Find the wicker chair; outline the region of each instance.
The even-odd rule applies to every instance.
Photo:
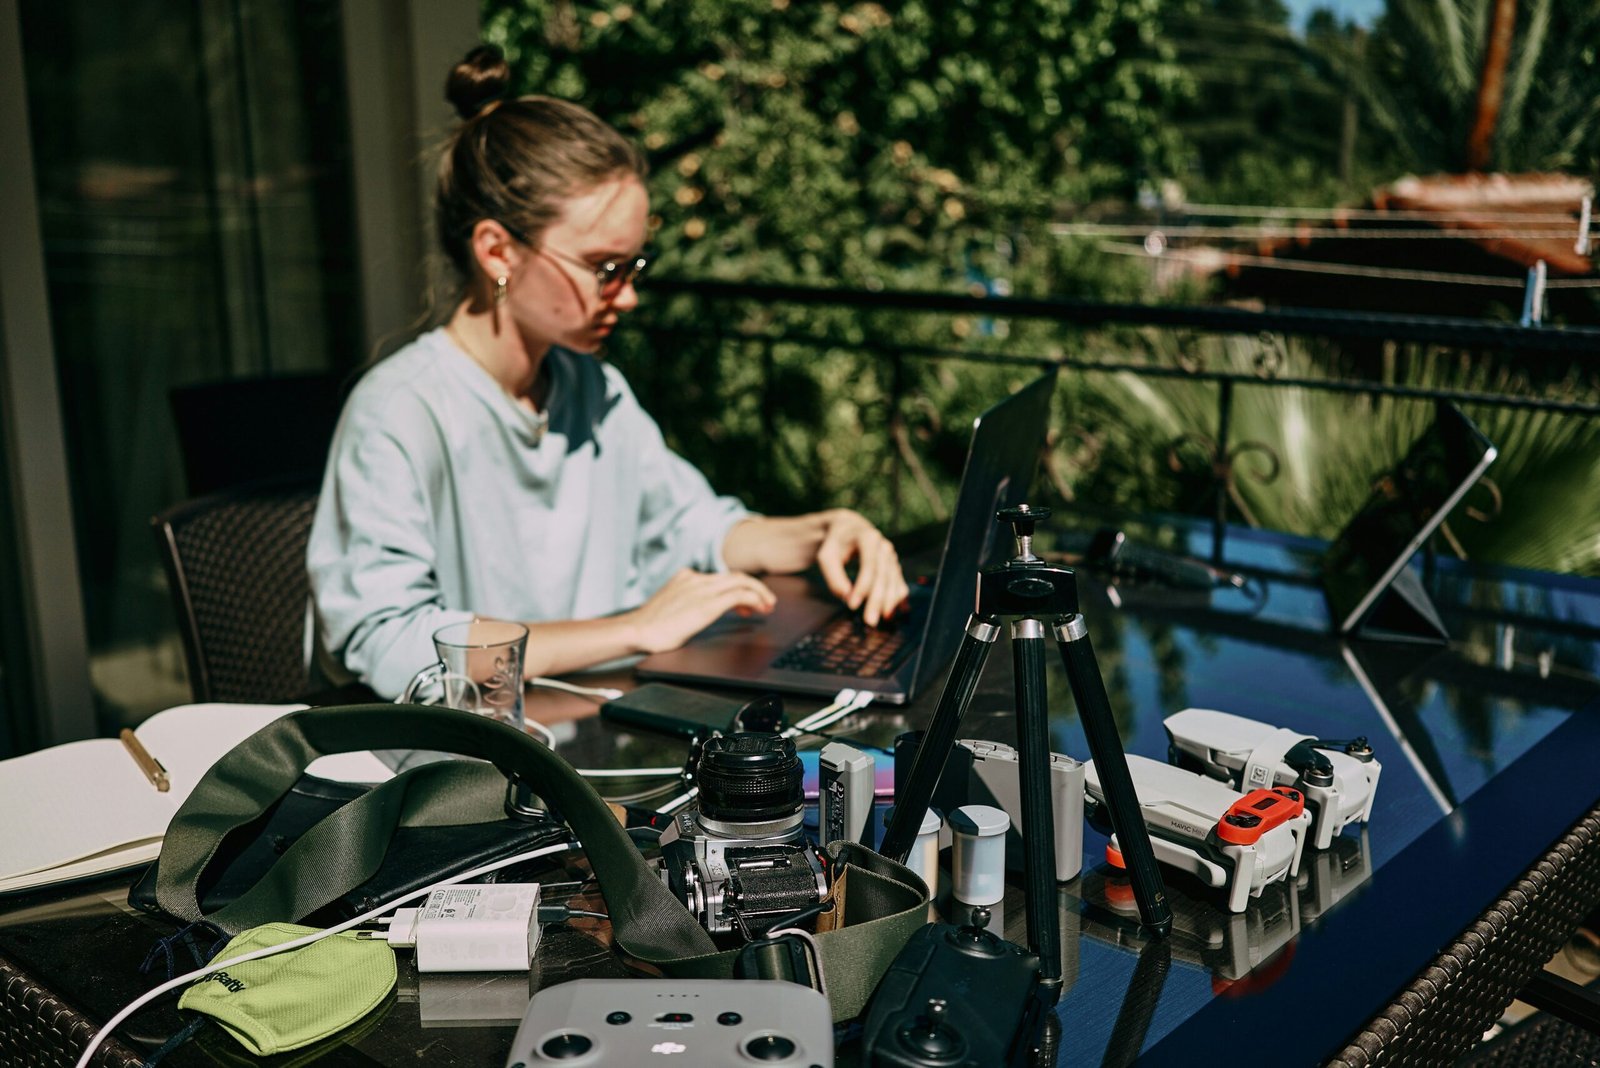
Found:
[[[257,483],[184,502],[153,518],[152,525],[174,600],[195,701],[275,702],[303,698],[309,686],[305,662],[306,614],[309,590],[304,560],[318,494],[316,484],[299,478]]]

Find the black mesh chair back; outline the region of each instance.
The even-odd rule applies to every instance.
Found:
[[[314,482],[300,479],[258,483],[182,503],[153,518],[152,524],[176,607],[195,701],[274,702],[301,699],[309,688],[305,659],[306,613],[310,588],[304,559],[319,489]]]
[[[342,373],[323,373],[235,379],[174,387],[169,396],[190,498],[274,478],[320,478],[341,408],[348,376]]]

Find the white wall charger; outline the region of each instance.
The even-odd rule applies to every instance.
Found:
[[[383,937],[395,947],[414,946],[418,972],[465,972],[528,971],[538,945],[541,927],[539,920],[539,883],[459,885],[434,890],[421,907],[397,909]]]

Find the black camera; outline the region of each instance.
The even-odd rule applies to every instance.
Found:
[[[664,882],[711,934],[738,934],[747,939],[763,934],[776,920],[822,901],[828,890],[825,862],[803,831],[803,769],[792,741],[775,734],[736,733],[709,738],[704,744],[694,776],[698,792],[696,805],[676,815],[661,837],[661,871]]]

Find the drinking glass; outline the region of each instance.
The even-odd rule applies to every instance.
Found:
[[[426,687],[437,687],[442,693],[435,703],[483,715],[523,730],[523,663],[528,633],[526,626],[514,622],[477,620],[446,625],[431,636],[439,659],[413,677],[400,701],[411,704]]]

